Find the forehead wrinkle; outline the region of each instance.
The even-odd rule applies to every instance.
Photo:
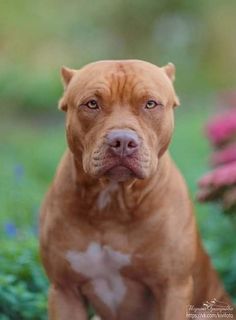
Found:
[[[111,88],[108,83],[107,83],[103,81],[99,81],[101,82],[96,82],[96,84],[93,88],[92,86],[92,90],[94,90],[95,94],[98,94],[102,96],[111,96]]]
[[[121,74],[120,70],[117,74],[112,74],[111,88],[112,96],[112,100],[117,102],[118,99],[120,103],[121,102],[126,102],[132,99],[135,87],[138,85],[142,86],[142,82],[139,80],[140,81],[135,81],[136,79],[136,75],[132,73],[122,72]]]
[[[137,81],[133,83],[132,87],[130,89],[130,93],[131,97],[134,97],[136,94],[136,92],[139,92],[144,90],[142,81],[138,80]],[[141,88],[141,90],[136,89],[140,86]]]
[[[113,97],[116,96],[117,89],[116,91],[117,84],[116,77],[117,76],[113,73],[112,73],[109,78],[111,79],[109,79],[110,81],[110,86],[111,100],[113,100]]]
[[[115,101],[116,99],[116,103],[119,99],[119,101],[121,100],[120,97],[119,91],[120,83],[120,79],[118,77],[114,77],[114,85],[115,83],[114,89],[112,93],[112,100]]]
[[[120,64],[119,67],[119,76],[120,74],[119,78],[118,76],[120,84],[119,91],[120,96],[122,101],[124,100],[126,84],[127,84],[128,87],[129,74],[127,72],[127,67],[125,68],[123,64]]]
[[[78,85],[77,90],[76,90],[78,94],[76,96],[80,98],[85,98],[91,96],[105,97],[110,97],[111,95],[111,89],[109,85],[104,81],[93,81],[91,84],[91,81],[87,81],[81,88],[81,92]]]
[[[122,103],[126,99],[130,100],[130,93],[131,91],[132,83],[137,76],[135,68],[132,66],[128,64],[123,64],[125,63],[121,62],[116,66],[114,74],[112,74],[114,83],[117,83],[114,87],[113,93],[113,97],[115,96],[116,100],[119,99]]]
[[[124,74],[124,76],[120,78],[120,85],[119,92],[120,90],[119,94],[122,102],[123,100],[124,102],[124,100],[126,93],[125,91],[126,87],[126,83],[128,87],[127,81],[128,79],[127,75]],[[123,79],[123,84],[122,82]]]
[[[119,72],[113,73],[111,74],[110,79],[111,80],[110,82],[111,100],[114,101],[122,101],[122,94],[124,89],[126,78],[124,73],[121,74],[121,71],[117,71]]]
[[[134,97],[137,96],[150,96],[150,98],[156,98],[154,97],[160,98],[164,100],[169,100],[172,95],[174,94],[174,90],[172,85],[168,81],[164,81],[162,80],[167,80],[163,77],[158,77],[155,75],[146,75],[148,76],[144,76],[142,79],[138,78],[132,89],[132,94]]]
[[[140,99],[144,97],[145,97],[149,98],[154,97],[159,94],[158,93],[157,91],[154,87],[152,83],[152,85],[146,85],[146,83],[142,80],[144,79],[138,79],[138,77],[134,74],[132,74],[127,80],[126,94],[126,98],[131,102],[135,101],[136,99]]]

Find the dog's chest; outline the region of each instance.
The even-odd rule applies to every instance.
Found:
[[[120,272],[122,268],[131,264],[131,256],[112,249],[111,247],[105,245],[103,246],[93,241],[87,248],[87,250],[83,252],[75,251],[68,251],[66,254],[66,258],[69,262],[73,270],[87,277],[91,281],[94,291],[101,301],[109,307],[111,311],[115,312],[115,311],[124,298],[126,291],[125,283]]]

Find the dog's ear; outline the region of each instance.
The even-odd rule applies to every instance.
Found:
[[[76,71],[76,70],[68,68],[64,66],[61,69],[61,76],[64,88],[65,91],[67,87],[74,75],[75,75]],[[65,93],[61,99],[60,99],[58,108],[61,110],[66,111],[67,111],[67,103],[65,95]]]
[[[58,105],[58,109],[66,112],[68,107],[67,105],[67,101],[65,96],[63,94],[63,96],[59,101]]]
[[[66,89],[69,83],[75,74],[76,72],[76,70],[68,68],[64,66],[61,69],[61,76],[63,83],[65,89]]]
[[[162,67],[162,68],[168,77],[171,81],[172,82],[173,82],[175,81],[175,77],[176,69],[174,64],[170,62],[166,66]],[[173,106],[176,107],[180,105],[180,102],[178,97],[175,93],[174,103]]]
[[[175,75],[176,69],[174,64],[170,62],[170,64],[169,62],[166,66],[162,67],[162,68],[170,80],[173,82],[175,81]]]
[[[179,97],[175,94],[174,102],[173,107],[177,107],[180,106],[180,102]]]

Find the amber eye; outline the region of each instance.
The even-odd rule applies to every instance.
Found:
[[[159,105],[163,106],[162,105],[162,103],[154,101],[155,100],[151,100],[147,101],[147,102],[145,106],[146,109],[152,109]]]
[[[92,100],[88,101],[85,105],[90,109],[98,109],[98,107],[99,109],[98,104],[96,100]]]

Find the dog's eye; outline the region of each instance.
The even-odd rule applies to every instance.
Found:
[[[159,105],[162,106],[162,103],[161,102],[157,102],[153,100],[149,100],[149,102],[148,100],[145,106],[146,109],[152,109]]]
[[[85,105],[90,109],[98,109],[98,107],[99,109],[98,104],[96,100],[92,100],[88,101]]]

